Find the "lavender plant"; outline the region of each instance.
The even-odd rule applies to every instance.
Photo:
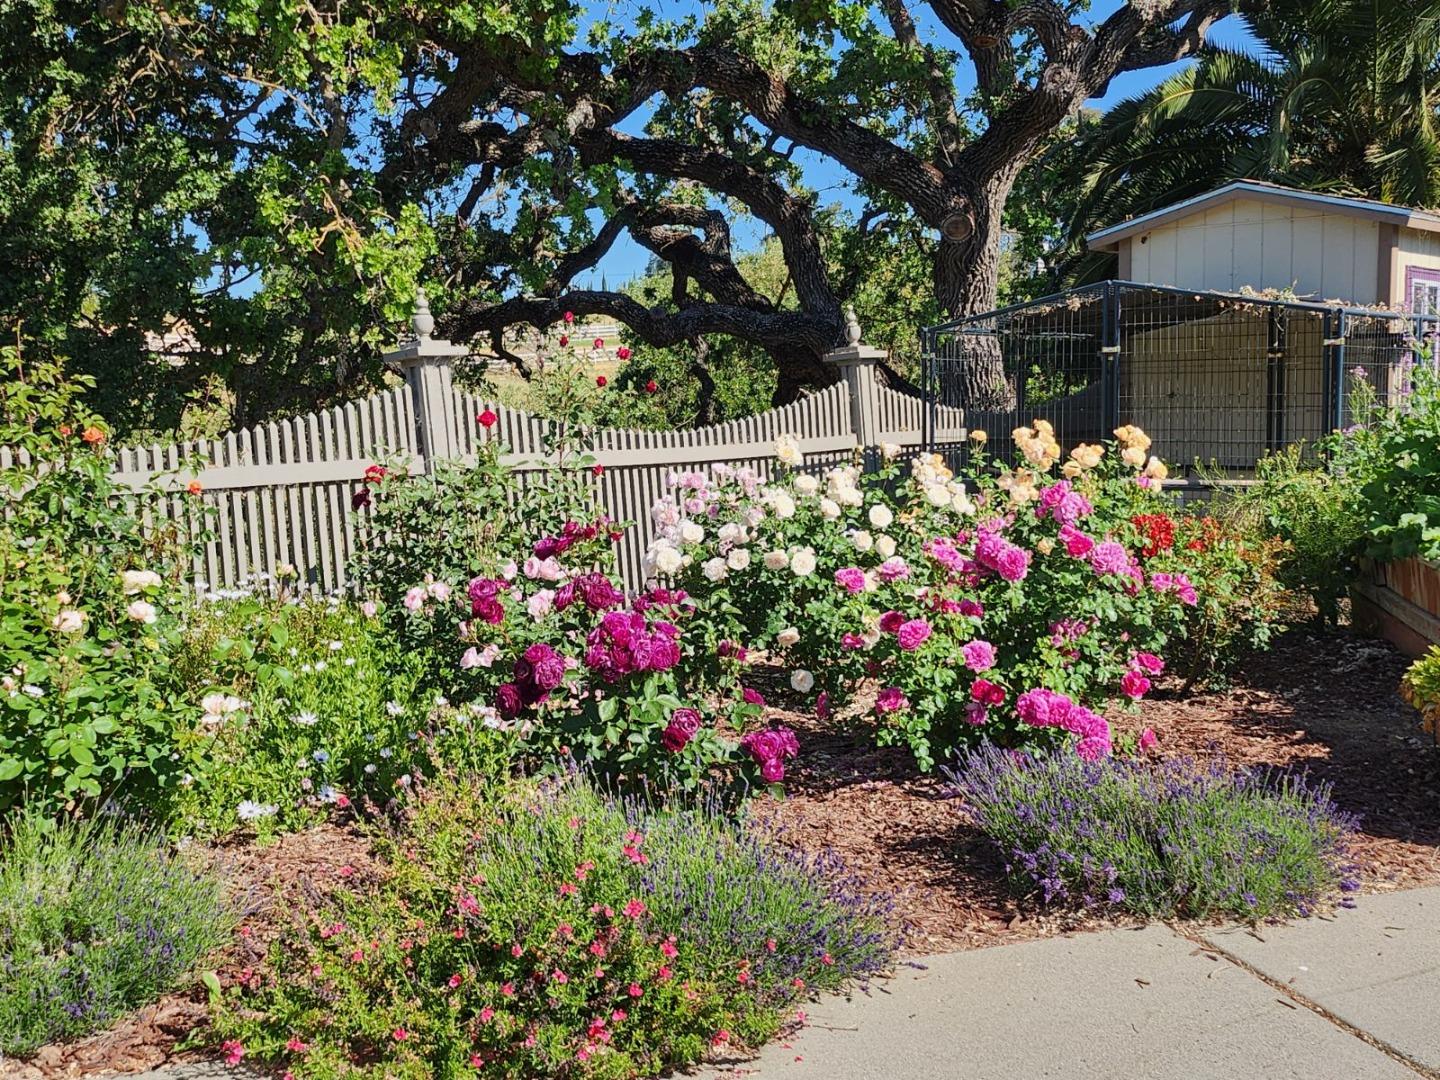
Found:
[[[228,912],[221,883],[171,854],[155,835],[112,823],[53,823],[32,812],[16,817],[0,847],[0,1053],[23,1056],[46,1043],[101,1030],[123,1014],[180,985],[201,958],[221,944],[228,931]]]
[[[976,821],[1002,851],[1015,882],[1036,891],[1043,902],[1125,910],[1146,916],[1231,917],[1249,920],[1310,913],[1318,905],[1356,890],[1345,851],[1356,820],[1336,808],[1329,786],[1276,770],[1233,769],[1220,757],[1202,763],[1189,758],[1085,760],[1066,754],[1032,756],[988,746],[963,756],[949,774]]]
[[[342,895],[335,910],[297,913],[296,930],[277,943],[264,985],[238,988],[221,1001],[216,1024],[228,1060],[252,1057],[288,1071],[298,1080],[326,1080],[367,1070],[393,1077],[472,1075],[495,1078],[651,1076],[700,1059],[710,1045],[756,1045],[775,1034],[785,1010],[809,993],[888,967],[894,946],[885,910],[817,863],[790,855],[704,803],[659,809],[607,796],[582,777],[496,786],[473,780],[439,780],[411,805],[407,822],[377,845],[389,866],[385,879]]]

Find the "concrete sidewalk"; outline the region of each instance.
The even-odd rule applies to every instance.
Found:
[[[705,1080],[1134,1080],[1440,1080],[1440,894],[1440,888],[1358,898],[1358,909],[1283,926],[1184,933],[1159,925],[1066,937],[933,957],[901,967],[896,976],[850,998],[829,998],[810,1007],[808,1026],[792,1039],[770,1045],[756,1058],[692,1074]],[[190,1065],[149,1074],[138,1080],[233,1080],[249,1071]]]
[[[1186,937],[1163,926],[1080,935],[935,957],[852,999],[829,998],[809,1009],[809,1025],[794,1039],[767,1047],[757,1059],[702,1073],[706,1080],[747,1076],[759,1080],[1034,1080],[1051,1077],[1073,1080],[1413,1080],[1417,1076],[1440,1077],[1440,888],[1360,898],[1358,909],[1282,927],[1224,930]]]

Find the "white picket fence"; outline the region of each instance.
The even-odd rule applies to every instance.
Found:
[[[412,474],[424,473],[440,459],[472,459],[485,439],[503,441],[520,485],[544,477],[547,419],[475,397],[455,384],[450,361],[464,350],[422,338],[417,346],[395,353],[405,368],[406,384],[342,406],[229,433],[216,439],[119,449],[115,461],[116,478],[130,487],[159,486],[164,493],[153,513],[188,530],[200,522],[199,505],[209,507],[212,536],[195,565],[196,580],[215,590],[274,580],[280,566],[294,566],[302,580],[326,592],[347,589],[349,560],[368,539],[366,510],[352,510],[351,498],[368,466],[379,461],[406,463]],[[604,429],[588,434],[589,454],[605,469],[591,480],[597,500],[612,519],[634,523],[619,543],[619,571],[630,589],[642,585],[642,556],[653,538],[651,508],[659,499],[674,497],[667,480],[674,471],[704,470],[719,463],[751,467],[768,478],[774,465],[774,440],[783,434],[797,437],[808,466],[850,461],[858,449],[891,443],[913,452],[923,444],[924,402],[879,384],[874,367],[880,352],[853,345],[832,354],[844,378],[822,391],[757,415],[711,426],[663,431]],[[942,408],[936,424],[936,443],[955,445],[966,437],[960,411]],[[487,407],[497,414],[498,422],[486,430],[474,418]],[[9,464],[8,452],[0,448],[0,464]]]

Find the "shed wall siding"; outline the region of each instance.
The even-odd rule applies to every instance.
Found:
[[[1246,286],[1257,289],[1292,287],[1302,297],[1362,304],[1391,303],[1394,297],[1380,294],[1380,224],[1354,217],[1251,200],[1237,200],[1157,228],[1130,241],[1130,262],[1133,280],[1163,285],[1234,292]],[[1440,249],[1436,249],[1436,264],[1440,266]]]
[[[1409,310],[1411,299],[1406,293],[1406,270],[1412,268],[1440,271],[1440,234],[1413,229],[1401,228],[1399,233],[1392,287],[1391,305],[1398,309]]]

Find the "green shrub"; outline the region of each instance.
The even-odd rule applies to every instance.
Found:
[[[122,1015],[182,985],[197,963],[226,939],[230,918],[221,883],[170,853],[156,836],[116,823],[69,823],[55,826],[32,811],[12,818],[10,834],[0,841],[0,1052],[23,1056],[47,1042],[78,1037],[104,1028]]]
[[[1232,771],[1220,758],[1201,764],[1188,759],[1109,758],[1088,762],[1069,755],[1029,756],[989,747],[965,755],[950,773],[966,806],[999,850],[1015,883],[1027,891],[1037,891],[1042,902],[1124,910],[1149,917],[1232,918],[1253,919],[1308,913],[1316,906],[1356,889],[1345,852],[1355,821],[1335,808],[1327,785],[1311,785],[1298,776],[1257,770]]]
[[[759,1043],[775,1033],[784,1010],[812,989],[828,989],[888,965],[893,940],[881,910],[819,865],[782,851],[705,808],[649,809],[607,798],[582,779],[491,788],[475,781],[440,784],[419,802],[405,828],[380,846],[390,868],[386,880],[344,895],[335,909],[297,913],[297,926],[273,948],[269,977],[258,990],[239,989],[222,1003],[216,1027],[232,1060],[248,1053],[303,1080],[367,1072],[390,1077],[622,1077],[651,1075],[698,1060],[713,1042]]]
[[[174,712],[162,688],[165,653],[176,637],[181,582],[191,554],[171,526],[141,527],[147,494],[121,492],[111,480],[105,428],[79,402],[88,380],[67,378],[55,363],[22,364],[15,349],[0,349],[0,445],[23,452],[15,465],[0,469],[0,811],[24,801],[49,810],[115,797],[141,802],[162,799],[185,769],[173,745]]]
[[[1257,464],[1255,484],[1225,499],[1216,512],[1241,533],[1250,535],[1256,547],[1272,536],[1286,545],[1276,550],[1275,577],[1288,589],[1311,598],[1322,621],[1332,623],[1338,620],[1340,603],[1358,572],[1358,561],[1366,543],[1366,509],[1355,470],[1342,469],[1334,455],[1318,464],[1310,460],[1302,443],[1262,458]],[[1323,454],[1331,449],[1328,442],[1320,447]],[[1340,435],[1340,443],[1351,437]]]
[[[480,726],[472,714],[444,706],[421,687],[422,659],[401,647],[379,619],[365,615],[357,605],[318,598],[292,599],[251,598],[202,604],[187,621],[186,635],[172,658],[177,681],[192,703],[187,731],[180,739],[194,771],[185,777],[176,805],[184,827],[205,834],[224,834],[236,828],[253,828],[262,838],[310,823],[354,802],[385,806],[439,757],[461,755],[488,775],[504,770],[510,738]]]

